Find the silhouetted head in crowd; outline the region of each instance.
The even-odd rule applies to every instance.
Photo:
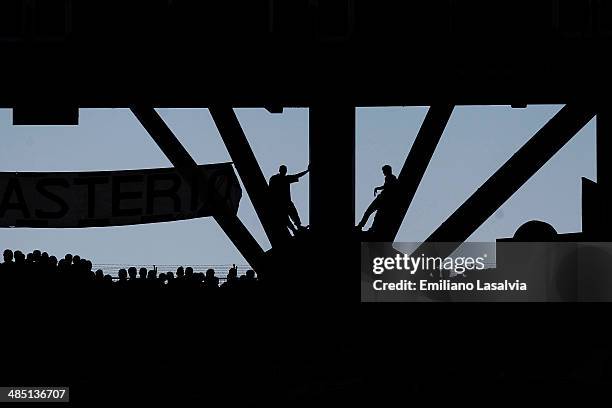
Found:
[[[25,255],[20,251],[18,250],[14,252],[14,257],[15,263],[20,264],[24,264],[25,262]]]
[[[184,268],[181,266],[177,268],[176,275],[177,278],[180,279],[184,278]]]
[[[248,280],[255,280],[255,274],[254,270],[249,269],[246,273],[246,276]]]
[[[56,257],[54,256],[50,256],[48,262],[49,265],[53,267],[56,267],[58,265],[58,261]]]
[[[68,265],[72,264],[73,257],[72,254],[66,254],[64,258]]]
[[[160,273],[158,279],[159,282],[163,284],[167,279],[167,277],[166,273]]]
[[[192,279],[194,274],[193,268],[191,267],[187,267],[185,270],[185,277],[189,279]]]
[[[148,272],[146,268],[142,267],[139,271],[139,275],[140,279],[146,279],[147,275],[147,271]]]
[[[170,281],[173,279],[174,279],[174,273],[172,272],[167,272],[166,275],[167,280]]]
[[[35,262],[39,262],[41,258],[41,251],[39,250],[34,250],[32,254],[33,261]]]
[[[129,266],[128,271],[129,278],[133,280],[137,278],[137,269],[134,267],[130,267]]]
[[[389,165],[384,165],[382,168],[383,175],[387,176],[392,175],[392,167]]]
[[[286,175],[288,170],[286,165],[281,165],[279,168],[279,174],[283,176],[285,176]]]
[[[99,280],[101,280],[105,277],[104,276],[103,270],[99,269],[95,272],[95,278]]]
[[[147,276],[148,279],[151,280],[155,280],[157,277],[157,271],[155,270],[149,270]]]
[[[210,288],[218,288],[219,279],[215,276],[215,272],[214,269],[208,269],[206,272],[204,280],[205,284],[205,287]]]
[[[73,255],[72,261],[73,265],[79,265],[80,261],[81,261],[81,259],[79,255],[75,255],[74,257]]]
[[[7,250],[4,250],[3,255],[4,262],[7,263],[13,262],[13,251],[9,249],[5,249]]]
[[[123,268],[119,270],[118,275],[120,281],[126,281],[127,279],[127,271]]]
[[[227,281],[233,281],[237,279],[237,271],[238,273],[236,266],[234,265],[233,267],[229,269],[227,276]]]

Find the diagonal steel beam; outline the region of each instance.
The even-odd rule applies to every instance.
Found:
[[[288,229],[276,222],[271,210],[268,184],[235,113],[231,107],[210,107],[209,110],[233,162],[265,231],[268,238],[273,246],[280,243],[289,238]]]
[[[198,169],[197,164],[163,120],[152,107],[137,106],[131,109],[133,113],[177,170],[183,179],[193,188],[197,188],[194,184],[198,181],[194,176]],[[257,242],[237,216],[233,215],[219,215],[213,217],[250,265],[255,269],[260,265],[264,252]]]
[[[566,105],[547,123],[497,171],[429,237],[426,242],[448,242],[459,243],[466,240],[504,203],[562,148],[579,131],[595,116],[595,110],[590,107],[578,105]]]
[[[398,177],[397,196],[397,205],[385,220],[385,225],[381,225],[382,241],[394,241],[423,177],[438,144],[454,109],[454,105],[434,105],[430,107],[401,170]]]

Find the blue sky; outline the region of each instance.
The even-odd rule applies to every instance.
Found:
[[[561,106],[530,106],[525,109],[495,107],[457,107],[441,140],[398,236],[398,241],[419,241],[424,239],[549,119]],[[12,126],[11,110],[0,109],[0,134],[2,138],[0,153],[0,171],[83,171],[169,167],[170,164],[128,109],[82,109],[79,127],[56,127]],[[211,218],[170,223],[106,228],[53,230],[35,229],[0,229],[0,247],[27,250],[38,248],[52,254],[77,253],[98,263],[175,264],[213,264],[244,263],[242,258]],[[581,177],[595,178],[595,128],[593,120],[469,239],[475,241],[488,241],[512,235],[523,222],[533,219],[549,222],[560,232],[572,232],[581,230]],[[358,219],[373,197],[373,188],[382,183],[381,165],[389,163],[398,173],[428,109],[420,107],[395,107],[391,108],[361,108],[357,109],[356,212]],[[291,172],[302,171],[308,163],[308,109],[287,109],[281,114],[271,114],[263,109],[238,109],[237,114],[267,179],[277,171],[279,164],[286,164]],[[229,161],[229,156],[206,109],[158,109],[160,113],[199,164]],[[270,247],[246,194],[244,194],[238,215],[266,250]],[[308,176],[292,188],[293,198],[304,222],[308,223]]]

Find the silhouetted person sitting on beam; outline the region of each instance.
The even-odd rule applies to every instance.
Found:
[[[291,230],[294,234],[298,231],[304,228],[301,223],[300,217],[294,204],[291,199],[290,185],[299,181],[299,179],[310,171],[310,165],[306,171],[291,175],[287,175],[287,168],[284,164],[279,167],[279,173],[271,177],[269,183],[272,202],[278,222],[283,224]]]
[[[357,228],[361,230],[366,224],[370,216],[375,212],[379,210],[389,202],[394,191],[393,191],[397,185],[397,177],[392,172],[392,167],[389,165],[383,165],[382,170],[385,180],[384,184],[374,189],[375,197],[380,190],[382,193],[376,197],[366,210],[361,220],[357,226]]]

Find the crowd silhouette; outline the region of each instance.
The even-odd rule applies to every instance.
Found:
[[[254,271],[249,269],[245,274],[239,276],[237,267],[233,265],[229,270],[225,278],[218,278],[214,269],[209,269],[205,272],[194,272],[194,268],[179,266],[175,272],[171,271],[158,273],[156,269],[138,268],[133,266],[126,269],[120,269],[116,278],[100,269],[94,271],[92,262],[77,255],[67,254],[59,260],[55,257],[39,250],[35,250],[25,256],[23,251],[6,249],[3,253],[3,261],[0,265],[0,287],[4,289],[19,288],[42,288],[46,289],[65,288],[85,289],[90,288],[115,288],[119,290],[154,290],[159,289],[189,291],[193,290],[212,291],[224,291],[231,290],[252,289],[258,286],[259,281]]]

